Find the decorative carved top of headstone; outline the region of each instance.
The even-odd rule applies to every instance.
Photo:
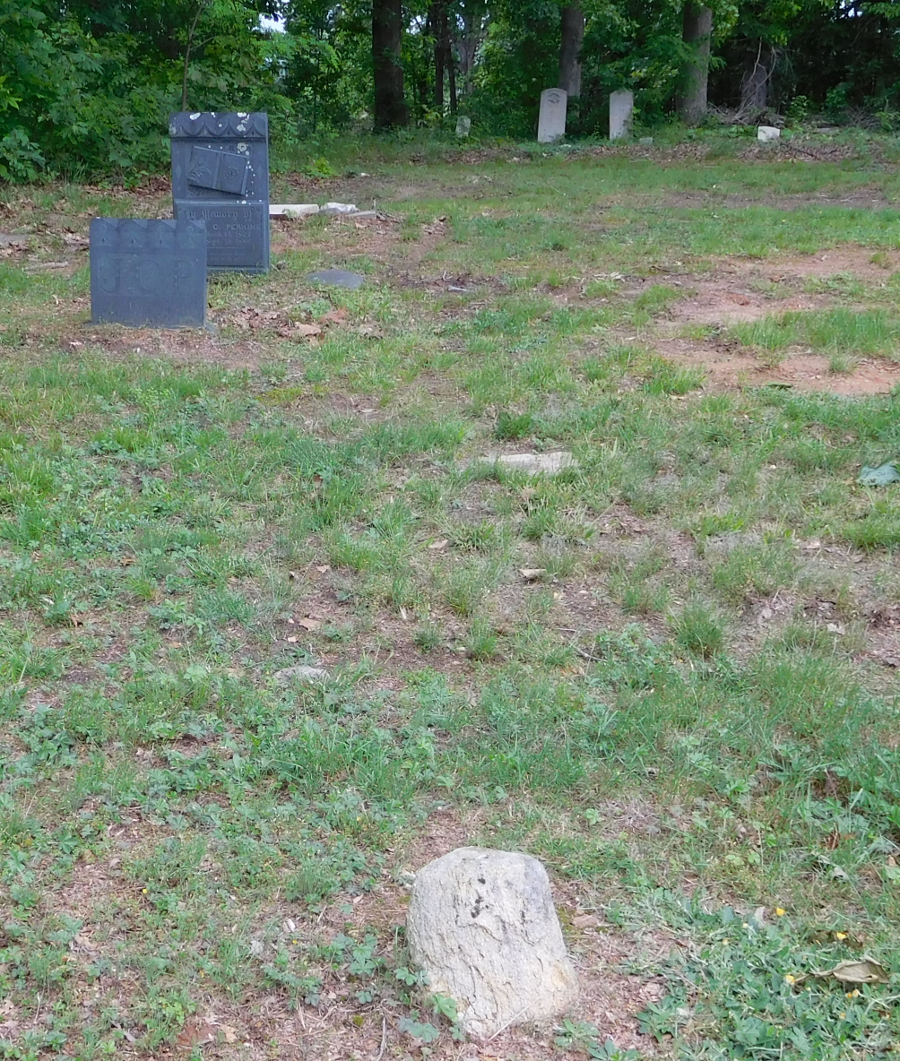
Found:
[[[140,327],[203,327],[206,320],[207,290],[207,251],[206,228],[204,221],[96,218],[90,226],[90,256],[92,320],[96,323],[116,323]]]
[[[552,88],[541,92],[538,134],[538,143],[551,143],[565,136],[566,128],[567,93],[564,89]]]
[[[208,262],[210,271],[267,272],[269,267],[269,216],[268,119],[264,112],[197,112],[173,114],[170,121],[173,193],[176,219],[206,220],[208,237]]]

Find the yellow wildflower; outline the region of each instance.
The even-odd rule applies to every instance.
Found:
[[[843,940],[847,938],[847,933],[843,932],[835,932],[835,936],[837,940]]]
[[[784,981],[788,984],[795,984],[795,978],[792,974],[788,974],[784,976]]]
[[[776,916],[780,917],[785,916],[786,910],[780,907],[776,907],[775,912]]]

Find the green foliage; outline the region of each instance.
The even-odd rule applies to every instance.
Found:
[[[274,83],[268,38],[256,28],[262,5],[256,0],[145,0],[97,5],[76,2],[62,7],[50,0],[34,0],[22,7],[16,0],[0,0],[0,37],[5,41],[0,60],[0,112],[11,127],[0,143],[0,178],[29,181],[44,172],[84,176],[101,173],[122,173],[164,167],[167,157],[167,118],[172,111],[180,109],[185,51],[191,37],[191,60],[187,72],[189,106],[200,109],[268,107],[277,117],[288,109],[271,93]]]
[[[858,942],[847,932],[830,932],[815,926],[793,925],[780,908],[772,924],[761,917],[741,918],[730,906],[706,913],[695,903],[684,903],[683,927],[696,941],[689,954],[675,952],[663,968],[670,989],[662,1002],[650,1004],[640,1016],[643,1030],[659,1039],[673,1037],[680,1057],[695,1059],[735,1059],[752,1057],[768,1061],[839,1061],[852,1056],[887,1056],[897,1036],[896,995],[882,985],[845,982],[830,976],[809,976],[849,957],[858,957]]]

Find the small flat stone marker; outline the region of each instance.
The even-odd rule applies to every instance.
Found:
[[[353,290],[359,289],[365,282],[363,276],[353,272],[337,269],[324,269],[309,274],[307,278],[311,283],[342,287]]]
[[[610,140],[616,140],[628,138],[631,134],[634,102],[633,92],[629,90],[618,90],[610,94],[609,109],[609,116]]]
[[[557,88],[545,89],[541,94],[538,133],[538,143],[552,143],[565,136],[566,128],[567,91]]]
[[[757,137],[760,142],[769,142],[780,139],[781,131],[779,127],[763,126],[758,126]]]
[[[321,208],[316,204],[270,204],[269,209],[269,217],[288,217],[292,218],[308,216],[318,214]]]
[[[556,451],[544,453],[505,454],[497,458],[497,463],[509,469],[521,471],[531,475],[554,475],[567,468],[577,468],[578,464],[571,453],[566,451]]]
[[[268,273],[270,261],[268,144],[268,121],[265,112],[197,112],[173,114],[170,119],[174,211],[176,219],[207,221],[209,272],[236,271],[250,273]]]
[[[114,323],[137,327],[203,327],[206,322],[207,294],[207,240],[205,223],[201,221],[96,218],[90,225],[90,259],[92,322],[97,323]]]
[[[329,215],[346,214],[351,215],[359,212],[356,204],[336,202],[327,202],[320,208],[320,212]]]
[[[309,665],[297,665],[276,671],[274,677],[275,681],[283,685],[298,683],[306,683],[325,680],[329,677],[327,670],[323,668]]]

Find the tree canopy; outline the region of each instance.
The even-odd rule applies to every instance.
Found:
[[[440,125],[460,110],[484,133],[514,137],[533,136],[541,89],[559,84],[571,93],[570,126],[575,135],[605,135],[608,92],[625,86],[634,89],[639,119],[648,124],[678,112],[690,124],[703,122],[708,100],[752,122],[767,110],[822,111],[835,121],[864,112],[891,128],[900,123],[900,5],[884,0],[586,0],[277,0],[0,0],[0,106],[5,132],[0,139],[0,178],[25,181],[44,173],[138,172],[153,169],[165,161],[166,116],[177,109],[266,109],[277,137],[298,139],[359,124],[385,129],[414,125]]]

